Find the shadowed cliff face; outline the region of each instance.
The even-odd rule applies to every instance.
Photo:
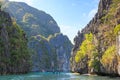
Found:
[[[34,52],[35,54],[33,56],[33,62],[34,60],[33,64],[34,64],[32,71],[69,71],[70,69],[70,62],[69,62],[71,54],[70,56],[70,54],[72,46],[70,41],[67,40],[69,39],[65,36],[61,34],[56,34],[50,38],[48,39],[50,40],[45,39],[41,36],[40,35],[36,36],[33,37],[29,44],[29,47],[34,50],[35,50]]]
[[[71,61],[71,70],[83,73],[91,73],[91,71],[94,73],[103,74],[107,74],[118,75],[119,71],[118,72],[119,68],[119,57],[118,53],[116,49],[119,47],[115,47],[117,48],[112,50],[115,50],[116,50],[113,55],[112,54],[112,52],[107,52],[111,49],[113,48],[110,47],[118,44],[117,39],[118,35],[115,35],[115,29],[120,23],[120,13],[119,15],[120,9],[120,1],[118,0],[100,0],[99,7],[98,6],[98,11],[91,21],[89,22],[85,28],[84,27],[80,33],[79,31],[77,35],[74,39],[75,44],[73,49]],[[89,34],[87,33],[92,33],[95,38],[96,38],[96,42],[93,43],[97,45],[97,48],[99,61],[97,65],[99,65],[98,69],[96,70],[95,71],[93,67],[92,71],[89,66],[88,64],[89,60],[89,56],[88,54],[88,58],[83,58],[80,62],[76,63],[75,59],[76,53],[77,53],[79,49],[80,51],[79,47],[83,44],[82,43],[85,39],[85,34]],[[105,60],[108,58],[108,61],[112,57],[111,61],[112,62],[107,63],[107,62],[104,62],[104,58],[106,56],[106,58]],[[107,54],[111,54],[111,56],[108,55],[107,56],[105,55]],[[114,55],[114,60],[113,57]]]
[[[0,10],[0,74],[18,73],[23,73],[28,72],[30,68],[30,64],[29,62],[30,56],[28,52],[27,46],[27,42],[25,36],[24,38],[24,33],[15,22],[12,21],[8,13],[5,12]]]
[[[18,2],[6,2],[3,6],[2,4],[2,9],[9,13],[10,13],[11,17],[17,21],[17,22],[26,33],[28,35],[26,35],[28,39],[28,47],[30,48],[32,55],[33,62],[32,71],[53,71],[57,70],[62,71],[68,71],[69,69],[69,63],[70,55],[72,47],[72,44],[66,35],[65,37],[61,32],[60,34],[60,30],[55,20],[48,14],[44,12],[31,7],[24,3]]]
[[[9,26],[7,25],[12,26],[12,22],[10,17],[9,14],[8,14],[4,12],[0,11],[1,17],[0,24],[1,22],[0,26],[1,24],[1,38],[2,38],[5,49],[5,55],[9,56],[10,55],[9,50],[10,45],[9,47],[9,41],[8,36],[9,38],[8,34],[8,30],[7,32],[6,26]],[[6,18],[5,19],[5,17],[6,17]],[[5,22],[6,21],[8,22]]]

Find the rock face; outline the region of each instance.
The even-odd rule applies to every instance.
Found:
[[[30,49],[33,55],[32,56],[33,62],[32,71],[58,71],[56,70],[63,71],[68,71],[69,69],[69,63],[70,55],[72,47],[72,45],[68,38],[62,34],[61,35],[60,30],[55,20],[48,14],[42,11],[36,9],[27,5],[27,4],[20,2],[6,2],[1,8],[7,12],[9,12],[12,18],[17,21],[17,22],[25,32],[26,32],[27,36],[29,43],[28,41],[28,46]]]
[[[20,2],[9,2],[5,3],[2,7],[3,10],[4,8],[4,11],[9,12],[12,17],[16,20],[18,24],[22,26],[22,27],[25,31],[28,37],[33,36],[37,36],[35,35],[41,34],[43,36],[47,37],[51,34],[58,33],[60,32],[60,30],[55,20],[48,14],[42,11],[36,9],[27,5],[27,4]]]
[[[57,67],[59,71],[69,71],[70,69],[70,62],[69,62],[71,54],[70,55],[72,48],[72,47],[71,43],[68,38],[69,37],[62,35],[64,34],[57,34],[53,37],[52,36],[50,40],[49,41],[49,42],[51,45],[51,47],[52,45],[54,49],[54,53],[55,51],[57,55],[57,59],[58,67]]]
[[[105,54],[111,54],[113,53],[108,51],[112,50],[112,48],[111,48],[110,47],[114,45],[116,46],[119,42],[117,42],[118,38],[118,35],[115,35],[116,29],[114,28],[118,28],[118,26],[120,23],[120,1],[118,0],[100,0],[99,7],[98,6],[98,11],[94,17],[81,32],[78,32],[78,34],[74,39],[74,43],[75,43],[72,54],[71,61],[71,69],[72,71],[76,71],[82,73],[93,73],[103,74],[118,75],[120,73],[119,70],[120,70],[119,67],[120,56],[118,54],[118,50],[115,49],[120,49],[118,47],[118,46],[114,49],[113,50],[113,51],[115,50],[114,55],[109,56]],[[93,43],[97,45],[98,57],[98,59],[99,61],[97,65],[99,65],[98,69],[96,70],[95,71],[93,67],[93,71],[91,72],[91,70],[88,64],[89,61],[89,55],[87,55],[88,57],[84,57],[81,61],[77,62],[75,60],[76,53],[80,50],[79,48],[82,44],[82,43],[85,39],[85,34],[90,34],[88,33],[92,33],[96,39],[96,42]],[[112,61],[108,63],[103,60],[110,60],[109,59]],[[114,58],[112,57],[112,60],[111,57],[112,56],[115,56]],[[104,59],[105,55],[106,57],[107,58],[105,59]],[[119,31],[119,30],[120,29],[116,30]]]
[[[33,64],[34,64],[32,71],[66,71],[70,70],[70,65],[69,60],[71,55],[70,54],[72,46],[71,43],[67,37],[59,33],[56,33],[56,34],[48,39],[45,39],[44,37],[40,35],[32,37],[32,41],[31,39],[29,45],[31,49],[35,50],[33,57],[33,62],[34,60]]]
[[[24,35],[26,34],[22,31],[22,30],[16,23],[12,21],[8,13],[5,12],[0,10],[0,74],[18,73],[25,73],[29,71],[30,67],[29,58],[30,60],[30,55],[27,48],[27,41]]]

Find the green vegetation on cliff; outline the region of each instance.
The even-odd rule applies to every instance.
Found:
[[[2,11],[0,13],[0,74],[18,73],[25,73],[29,71],[30,67],[30,54],[27,47],[27,39],[26,39],[24,31],[14,22],[13,23],[9,15],[9,14]]]
[[[83,73],[90,73],[92,71],[95,73],[101,74],[101,73],[109,75],[120,75],[120,67],[119,69],[120,63],[119,47],[120,45],[119,41],[120,39],[120,19],[120,0],[100,0],[99,7],[98,6],[98,11],[94,17],[84,29],[76,36],[74,40],[75,40],[75,45],[72,57],[71,59],[72,59],[71,63],[72,67],[71,67],[73,71],[77,71]],[[91,53],[89,46],[91,46],[86,42],[85,42],[87,38],[84,35],[89,33],[92,33],[94,36],[92,43],[93,46],[94,44],[96,48],[95,53],[96,57],[94,59],[94,55],[89,56],[88,53]],[[94,70],[95,68],[98,70]],[[93,50],[94,52],[94,49]],[[88,56],[85,56],[86,55]],[[96,65],[98,66],[95,66]],[[93,67],[93,70],[92,69]]]
[[[114,44],[113,46],[107,47],[109,48],[105,51],[103,56],[102,57],[101,62],[104,66],[108,67],[108,66],[112,65],[112,64],[115,59],[117,55],[116,52],[116,48]]]
[[[118,34],[120,30],[120,24],[118,25],[114,28],[114,34],[117,35],[118,35]]]
[[[94,43],[94,35],[91,33],[87,34],[85,34],[85,39],[82,43],[79,50],[77,52],[75,57],[75,61],[78,63],[79,62],[87,56],[89,60],[88,62],[88,66],[92,68],[99,69],[97,68],[98,66],[98,53],[96,45]]]
[[[11,17],[15,20],[16,20],[17,24],[19,24],[21,28],[25,31],[28,41],[28,47],[31,49],[32,53],[32,61],[33,63],[31,71],[47,71],[60,70],[62,71],[64,69],[69,70],[69,62],[70,54],[72,47],[72,45],[70,41],[66,35],[65,37],[62,33],[61,35],[60,29],[55,20],[48,14],[43,11],[37,9],[30,6],[25,3],[21,2],[17,2],[9,1],[2,5],[2,10],[3,10],[9,13]],[[65,68],[63,68],[64,66]],[[65,66],[66,65],[68,66]]]

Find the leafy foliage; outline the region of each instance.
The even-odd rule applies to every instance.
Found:
[[[114,28],[114,34],[117,35],[118,35],[118,33],[120,30],[120,24],[118,25]]]
[[[27,39],[26,39],[24,31],[14,22],[12,24],[12,21],[10,21],[10,18],[8,14],[4,12],[1,12],[0,19],[0,65],[1,63],[0,68],[0,74],[15,73],[24,73],[29,71],[30,67],[30,55],[29,51],[27,47]]]
[[[75,57],[75,61],[78,63],[79,62],[84,58],[85,58],[86,54],[87,55],[89,59],[88,62],[88,66],[90,67],[98,70],[98,66],[99,62],[98,57],[98,52],[96,48],[98,47],[94,44],[93,40],[94,42],[94,37],[92,33],[88,34],[86,34],[85,37],[85,39],[82,43],[80,47],[80,48],[79,52],[78,50]]]
[[[90,57],[95,49],[95,45],[93,43],[93,34],[91,32],[90,34],[86,34],[85,37],[85,39],[82,43],[80,47],[79,51],[77,51],[77,53],[75,57],[75,61],[78,62],[83,58],[86,56],[84,55],[90,55]]]
[[[105,52],[102,57],[101,62],[104,66],[112,63],[112,62],[116,55],[116,49],[115,45],[109,47],[108,48]]]

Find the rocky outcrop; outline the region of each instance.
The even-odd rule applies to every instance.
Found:
[[[53,38],[52,36],[50,40],[49,41],[49,42],[51,45],[51,47],[52,45],[55,50],[57,57],[57,66],[58,66],[57,70],[60,71],[69,71],[70,69],[70,60],[69,62],[70,58],[71,54],[70,54],[72,50],[72,46],[70,41],[67,36],[65,36],[62,34],[56,34]]]
[[[111,64],[109,64],[105,63],[109,66],[105,67],[104,65],[104,61],[103,63],[102,60],[106,52],[109,48],[111,46],[118,44],[116,41],[117,39],[115,34],[114,36],[115,27],[120,24],[119,21],[120,16],[119,15],[119,7],[120,1],[118,0],[100,0],[99,7],[98,6],[98,11],[91,21],[87,25],[81,32],[78,32],[78,34],[74,39],[75,45],[73,49],[72,55],[71,66],[71,70],[74,71],[80,72],[83,73],[91,73],[91,71],[89,71],[90,66],[89,68],[87,61],[88,63],[89,59],[88,60],[84,58],[81,62],[77,63],[75,61],[75,57],[78,50],[82,43],[85,39],[84,35],[90,33],[92,33],[96,39],[97,41],[97,43],[93,42],[96,44],[97,44],[98,55],[99,59],[99,67],[97,71],[92,71],[95,73],[102,74],[100,73],[105,74],[107,74],[118,75],[119,71],[118,70],[119,55],[117,54],[118,52],[115,53],[117,57],[116,57],[112,60]],[[83,62],[87,64],[82,64]]]
[[[15,22],[12,21],[8,13],[5,12],[0,10],[0,74],[18,73],[25,73],[29,71],[30,67],[29,58],[30,60],[30,55],[29,55],[27,47],[27,43],[26,39],[24,35],[25,35],[24,33]]]
[[[33,65],[34,63],[32,70],[33,71],[69,71],[70,69],[69,65],[70,65],[69,61],[70,57],[70,54],[72,46],[70,41],[68,41],[69,39],[65,36],[61,34],[57,34],[59,33],[56,34],[48,39],[44,38],[43,36],[39,35],[33,37],[29,44],[30,48],[34,50],[32,51],[36,51],[34,52],[35,54],[33,56],[33,62],[34,60]]]
[[[36,9],[27,5],[27,4],[20,2],[7,2],[2,6],[2,10],[6,10],[4,11],[9,12],[13,20],[16,20],[17,22],[26,33],[26,35],[28,39],[28,47],[29,47],[31,51],[29,51],[33,54],[32,56],[33,62],[32,71],[67,71],[69,70],[69,63],[70,55],[72,47],[72,45],[70,41],[67,37],[60,33],[60,30],[55,20],[48,14],[42,11]]]

